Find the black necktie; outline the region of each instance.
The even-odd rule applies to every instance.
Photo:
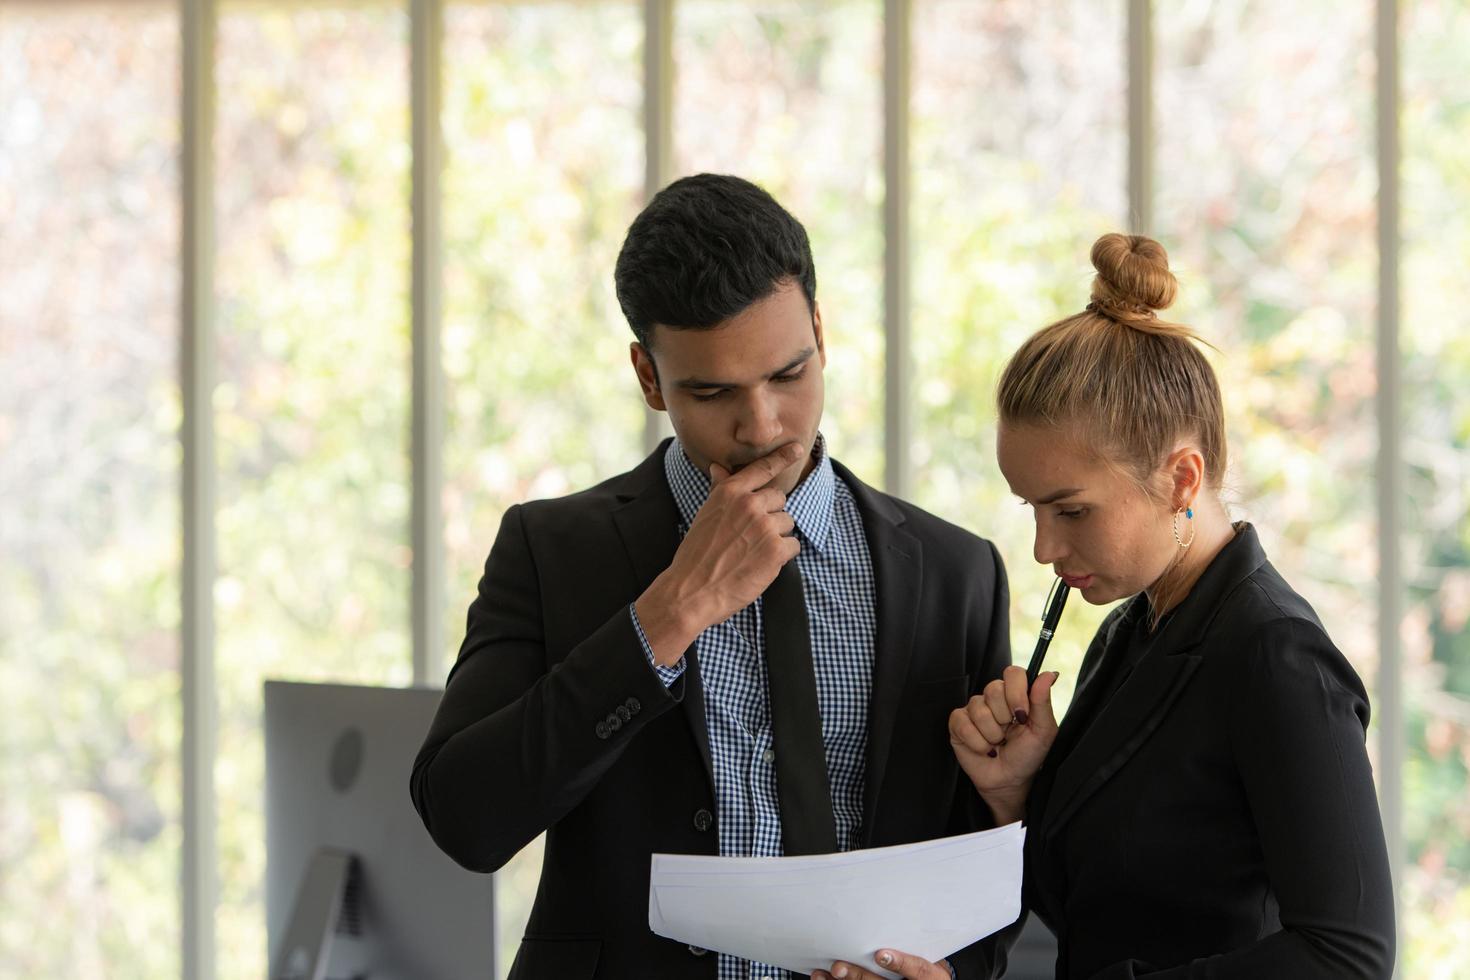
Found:
[[[764,593],[763,621],[777,780],[785,855],[834,853],[838,848],[828,780],[808,623],[800,573],[794,559],[787,563]]]

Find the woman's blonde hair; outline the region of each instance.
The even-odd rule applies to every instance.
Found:
[[[1181,438],[1196,439],[1204,457],[1207,485],[1219,491],[1228,459],[1221,395],[1215,373],[1197,345],[1203,342],[1190,327],[1160,320],[1155,313],[1171,305],[1178,289],[1163,246],[1148,237],[1110,233],[1096,240],[1090,255],[1096,273],[1087,310],[1044,327],[1024,342],[1005,367],[998,388],[998,413],[1002,424],[1030,424],[1074,431],[1103,459],[1123,466],[1152,494],[1151,479]]]

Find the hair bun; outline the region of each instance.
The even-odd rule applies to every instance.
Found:
[[[1145,236],[1109,233],[1096,240],[1091,252],[1091,260],[1097,272],[1092,284],[1090,309],[1125,325],[1140,325],[1155,318],[1155,311],[1166,309],[1175,300],[1178,284],[1168,266],[1167,253],[1158,242]]]

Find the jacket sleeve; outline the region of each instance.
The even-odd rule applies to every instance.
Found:
[[[1261,628],[1240,664],[1231,698],[1230,740],[1279,908],[1282,929],[1246,947],[1166,970],[1152,971],[1138,962],[1116,964],[1098,978],[1146,977],[1167,980],[1273,977],[1376,980],[1392,976],[1395,945],[1393,896],[1385,843],[1364,739],[1370,710],[1358,676],[1317,625],[1302,619],[1281,619]]]
[[[982,614],[976,614],[965,637],[967,648],[966,662],[974,666],[970,681],[969,697],[980,694],[989,682],[1002,676],[1004,669],[1011,664],[1009,617],[1010,600],[1007,575],[1001,558],[992,544],[985,542],[987,563],[993,567],[983,578],[994,583]],[[950,834],[962,834],[995,826],[991,814],[968,779],[961,777],[958,781],[956,797],[950,823]],[[983,603],[984,597],[977,597],[976,605]]]
[[[989,556],[993,564],[994,587],[987,616],[983,623],[977,618],[977,626],[965,640],[972,647],[970,662],[979,664],[979,669],[972,681],[971,695],[979,694],[991,680],[1001,677],[1005,667],[1011,664],[1009,617],[1010,600],[1007,575],[1001,558],[993,545],[987,542]],[[976,980],[1000,976],[1005,970],[1009,951],[1026,920],[1024,911],[1016,923],[953,954],[948,959],[958,980]],[[961,775],[950,832],[960,834],[991,827],[995,824],[989,811],[968,779]]]
[[[553,665],[548,663],[543,624],[545,614],[535,562],[520,505],[507,510],[469,613],[466,636],[434,720],[415,761],[409,783],[413,802],[432,838],[449,856],[472,871],[497,871],[524,846],[583,800],[644,726],[682,699],[683,678],[667,690],[647,661],[627,607],[620,605],[605,623]]]

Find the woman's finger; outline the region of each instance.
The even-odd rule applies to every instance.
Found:
[[[1041,673],[1032,685],[1029,694],[1033,727],[1040,736],[1047,737],[1055,735],[1057,727],[1051,700],[1052,689],[1059,675],[1055,670]]]
[[[995,721],[1003,728],[1007,727],[1014,722],[1014,713],[1008,703],[1004,680],[996,679],[987,684],[983,693],[985,703]]]
[[[1026,672],[1024,668],[1012,664],[1004,669],[1002,678],[1007,706],[1011,716],[1010,720],[1019,725],[1025,725],[1028,720],[1031,706],[1028,691]]]
[[[966,708],[956,708],[951,714],[949,721],[949,731],[952,743],[976,754],[985,755],[991,750],[991,745],[978,730]]]
[[[969,722],[986,742],[988,747],[1001,744],[1005,739],[1006,727],[997,722],[991,709],[983,696],[974,696],[967,705],[966,712]]]

